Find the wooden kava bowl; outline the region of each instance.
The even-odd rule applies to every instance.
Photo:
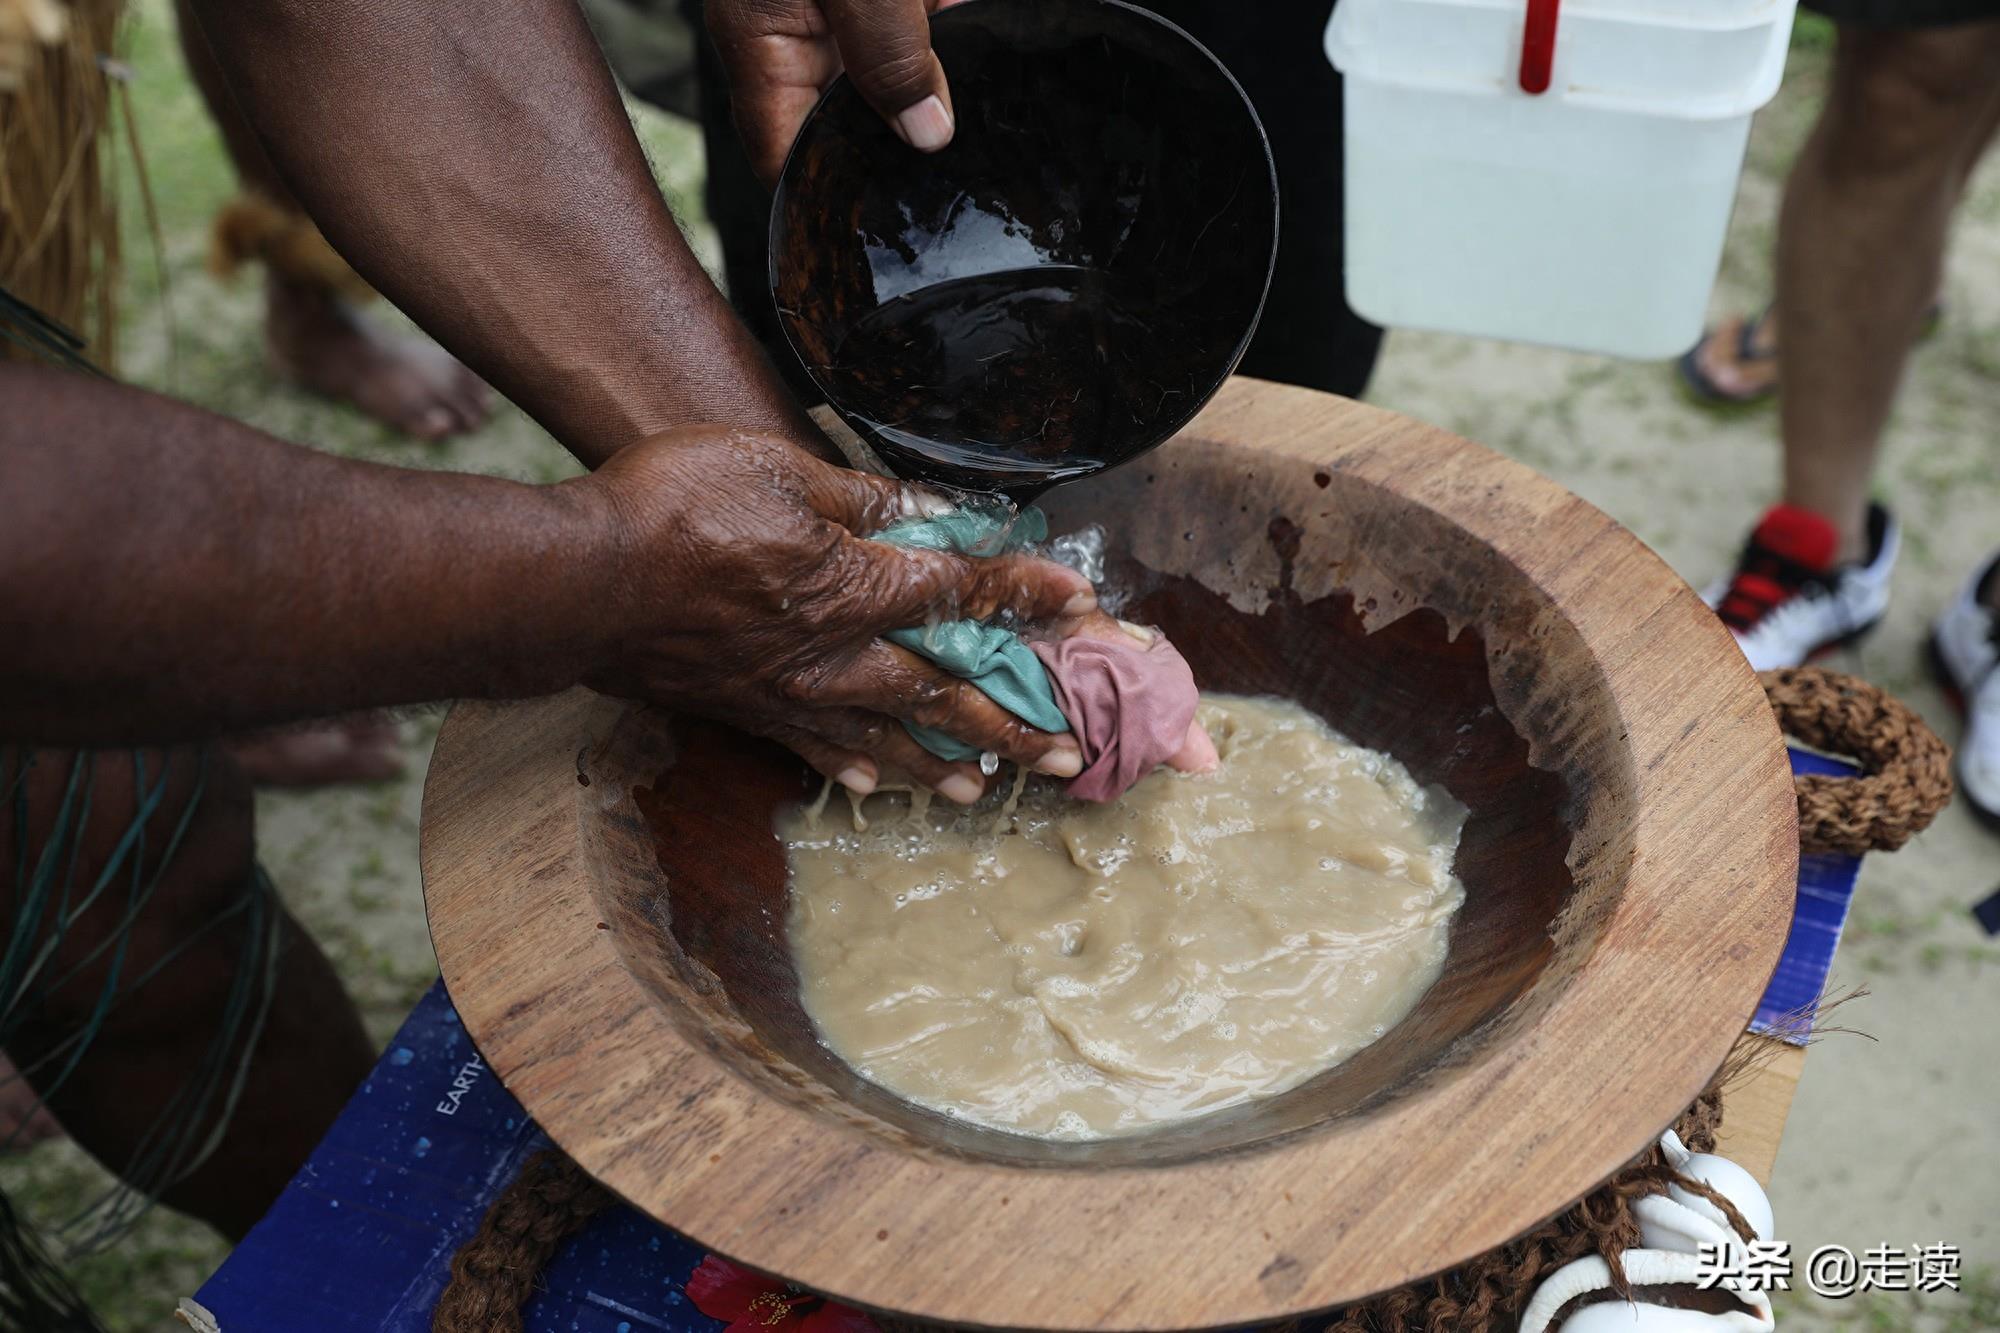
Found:
[[[1784,747],[1761,688],[1719,622],[1657,557],[1605,515],[1533,472],[1441,431],[1328,395],[1237,379],[1181,436],[1148,459],[1060,493],[1050,507],[1057,531],[1102,522],[1109,550],[1106,586],[1129,596],[1123,615],[1165,627],[1208,689],[1288,695],[1471,808],[1456,866],[1468,890],[1441,979],[1402,1023],[1346,1063],[1285,1094],[1154,1133],[1096,1143],[1045,1143],[982,1129],[920,1109],[858,1079],[817,1043],[800,1008],[784,937],[786,863],[770,828],[774,808],[817,790],[805,767],[772,744],[581,691],[509,707],[460,705],[442,732],[426,789],[422,853],[432,935],[451,995],[489,1064],[565,1151],[638,1208],[736,1260],[854,1303],[911,1317],[1008,1328],[1199,1329],[1329,1308],[1465,1261],[1560,1210],[1638,1151],[1701,1089],[1747,1021],[1782,946],[1796,875],[1796,814]]]

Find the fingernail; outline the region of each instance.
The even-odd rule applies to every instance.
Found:
[[[983,793],[983,785],[973,778],[960,774],[955,774],[941,781],[937,788],[938,793],[953,802],[962,805],[970,805],[978,801]]]
[[[1061,614],[1065,616],[1073,616],[1085,614],[1095,609],[1099,603],[1094,589],[1087,589],[1073,595],[1063,606]]]
[[[946,146],[952,138],[954,129],[952,118],[939,97],[934,94],[898,113],[896,121],[899,132],[912,147],[925,152],[934,152]]]
[[[1040,773],[1059,778],[1073,778],[1081,772],[1083,764],[1079,750],[1064,746],[1048,751],[1035,762],[1034,769]]]
[[[876,786],[875,777],[859,766],[850,766],[843,769],[834,777],[838,784],[860,796],[866,796],[872,794]]]
[[[1120,628],[1135,640],[1144,645],[1150,646],[1154,640],[1154,632],[1146,627],[1122,620],[1117,621]]]

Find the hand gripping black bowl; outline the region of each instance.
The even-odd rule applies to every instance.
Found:
[[[953,143],[933,156],[908,148],[843,78],[832,86],[803,128],[782,174],[771,217],[771,283],[783,326],[811,377],[836,410],[901,476],[1029,499],[1052,485],[1117,465],[1163,442],[1190,419],[1231,374],[1256,328],[1277,246],[1277,178],[1263,130],[1244,92],[1211,54],[1173,24],[1118,0],[968,0],[934,16],[932,41],[951,84],[957,127]]]

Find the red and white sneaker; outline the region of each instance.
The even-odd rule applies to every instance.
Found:
[[[1951,603],[1935,622],[1930,644],[1931,663],[1949,698],[1965,713],[1966,729],[1958,748],[1957,761],[1960,792],[1980,816],[2000,827],[2000,612],[1991,609],[1989,596],[2000,577],[2000,555],[1996,555],[1967,580]]]
[[[1815,512],[1781,504],[1767,511],[1752,534],[1731,577],[1707,590],[1703,596],[1730,628],[1753,668],[1760,671],[1800,665],[1859,638],[1879,622],[1888,607],[1890,578],[1900,547],[1900,529],[1892,515],[1880,505],[1871,505],[1868,518],[1869,556],[1864,563],[1835,565],[1840,536],[1831,522]]]

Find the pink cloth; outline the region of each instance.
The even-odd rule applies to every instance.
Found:
[[[1130,638],[1102,639],[1077,635],[1054,643],[1038,642],[1030,645],[1047,670],[1057,703],[1079,740],[1084,767],[1066,790],[1072,797],[1097,802],[1114,801],[1143,777],[1181,751],[1196,713],[1199,694],[1190,668],[1180,653],[1161,635],[1145,646]]]

